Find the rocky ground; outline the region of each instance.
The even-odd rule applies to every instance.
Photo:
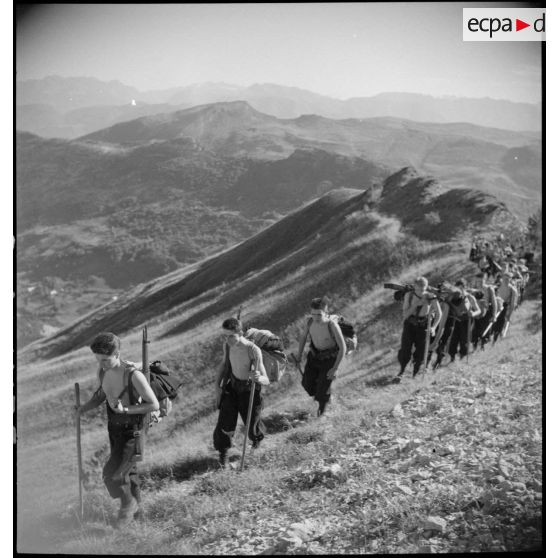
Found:
[[[237,466],[243,435],[237,435],[231,470],[219,470],[211,448],[193,448],[201,454],[166,471],[152,470],[144,485],[146,519],[118,532],[109,525],[115,504],[97,484],[86,492],[86,522],[77,525],[73,508],[57,521],[54,549],[63,553],[250,555],[259,554],[343,554],[493,552],[541,550],[543,546],[542,340],[539,303],[526,302],[520,309],[506,339],[464,360],[412,380],[409,375],[398,385],[388,383],[395,369],[377,368],[349,383],[339,383],[330,411],[320,418],[313,417],[314,405],[309,400],[303,409],[296,397],[264,412],[269,433],[259,450],[248,452],[244,472]]]
[[[474,364],[461,363],[440,371],[427,389],[420,389],[408,400],[395,406],[390,412],[377,415],[371,409],[363,416],[362,427],[350,433],[343,451],[304,465],[283,478],[287,488],[299,492],[300,507],[293,513],[302,519],[280,527],[286,519],[281,499],[267,503],[281,520],[277,525],[255,525],[248,540],[240,534],[203,549],[217,554],[340,553],[430,553],[533,550],[542,547],[542,403],[541,350],[532,339],[520,349],[504,341],[500,349],[476,355]]]

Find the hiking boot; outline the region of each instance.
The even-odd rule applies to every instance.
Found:
[[[139,506],[136,499],[134,497],[129,505],[121,507],[118,514],[116,524],[116,528],[121,528],[125,526],[130,524],[134,519],[135,514],[139,511]]]
[[[227,451],[221,451],[219,454],[219,463],[221,467],[226,468],[229,464],[229,457]]]

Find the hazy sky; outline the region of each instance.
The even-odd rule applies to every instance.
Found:
[[[438,3],[372,2],[320,4],[129,4],[43,5],[35,6],[18,19],[16,34],[16,59],[17,79],[41,78],[50,75],[96,77],[103,80],[116,79],[141,90],[158,89],[211,81],[245,85],[268,82],[298,87],[338,98],[368,96],[387,91],[406,91],[441,96],[491,97],[516,101],[537,102],[541,99],[541,45],[535,42],[462,42],[462,7],[527,7],[520,3]]]

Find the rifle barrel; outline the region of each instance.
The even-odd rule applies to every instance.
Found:
[[[144,326],[143,330],[142,341],[142,371],[146,377],[149,384],[150,382],[150,375],[148,355],[148,342],[149,344],[147,326]]]

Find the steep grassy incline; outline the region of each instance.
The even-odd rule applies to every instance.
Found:
[[[542,549],[542,400],[541,303],[529,300],[517,311],[507,338],[459,363],[397,385],[388,384],[394,373],[399,327],[382,311],[384,339],[379,347],[367,339],[359,351],[349,359],[335,384],[332,408],[324,417],[314,419],[315,405],[301,390],[295,369],[285,379],[291,386],[286,397],[270,399],[263,416],[269,432],[260,450],[248,452],[246,470],[240,474],[237,469],[243,429],[236,435],[232,458],[233,470],[220,471],[210,441],[216,415],[208,416],[193,427],[150,442],[146,461],[142,464],[147,520],[118,533],[109,525],[116,506],[101,488],[100,471],[108,450],[105,431],[88,423],[84,451],[87,476],[85,499],[86,521],[81,525],[76,521],[77,483],[74,490],[67,481],[77,478],[71,443],[61,450],[52,470],[51,460],[44,460],[42,491],[22,482],[30,472],[29,451],[22,452],[20,473],[21,521],[26,524],[34,518],[34,530],[21,530],[17,550],[31,552],[161,554],[347,554],[515,551]],[[31,507],[28,490],[36,490]],[[371,337],[381,329],[371,327]],[[189,402],[188,394],[178,405]]]
[[[511,222],[516,222],[502,203],[478,191],[449,190],[431,178],[420,177],[413,168],[405,168],[386,179],[377,204],[369,204],[369,193],[350,189],[332,191],[238,245],[200,263],[140,286],[43,341],[38,341],[20,353],[22,360],[36,356],[44,358],[58,356],[88,344],[98,331],[109,330],[121,335],[140,325],[183,313],[185,319],[166,328],[164,335],[177,335],[195,327],[207,318],[231,311],[271,285],[280,293],[293,273],[312,275],[314,290],[328,291],[336,282],[335,295],[346,296],[349,286],[364,282],[362,278],[380,280],[379,276],[408,261],[419,248],[417,238],[446,242],[465,232],[481,225],[486,228],[494,219],[504,215]],[[399,220],[413,236],[399,230]],[[392,251],[399,242],[402,246],[398,254]],[[387,218],[381,214],[394,215],[398,221]],[[292,303],[293,298],[285,297],[284,304]],[[408,243],[401,242],[405,236]],[[381,212],[370,211],[370,207]]]
[[[213,258],[140,286],[43,342],[34,344],[19,355],[17,394],[18,402],[18,436],[23,447],[65,439],[71,432],[63,402],[72,398],[72,383],[79,381],[86,395],[94,386],[95,380],[88,344],[99,331],[113,331],[123,337],[123,354],[134,361],[140,360],[140,326],[148,322],[151,339],[151,358],[162,358],[188,386],[190,401],[187,407],[178,409],[170,423],[174,431],[191,425],[213,411],[209,388],[221,355],[220,324],[225,317],[235,314],[242,305],[242,319],[250,326],[270,328],[280,334],[288,349],[296,345],[311,298],[327,293],[334,301],[334,310],[342,312],[361,329],[369,327],[371,318],[392,305],[391,293],[381,289],[381,284],[404,273],[406,282],[415,274],[425,273],[433,282],[473,273],[474,265],[467,263],[465,246],[453,241],[444,243],[422,240],[402,230],[400,221],[371,210],[364,202],[367,194],[348,190],[330,193],[245,242]],[[457,233],[470,226],[474,210],[447,224]],[[383,336],[381,328],[377,330],[375,342],[379,342]]]

